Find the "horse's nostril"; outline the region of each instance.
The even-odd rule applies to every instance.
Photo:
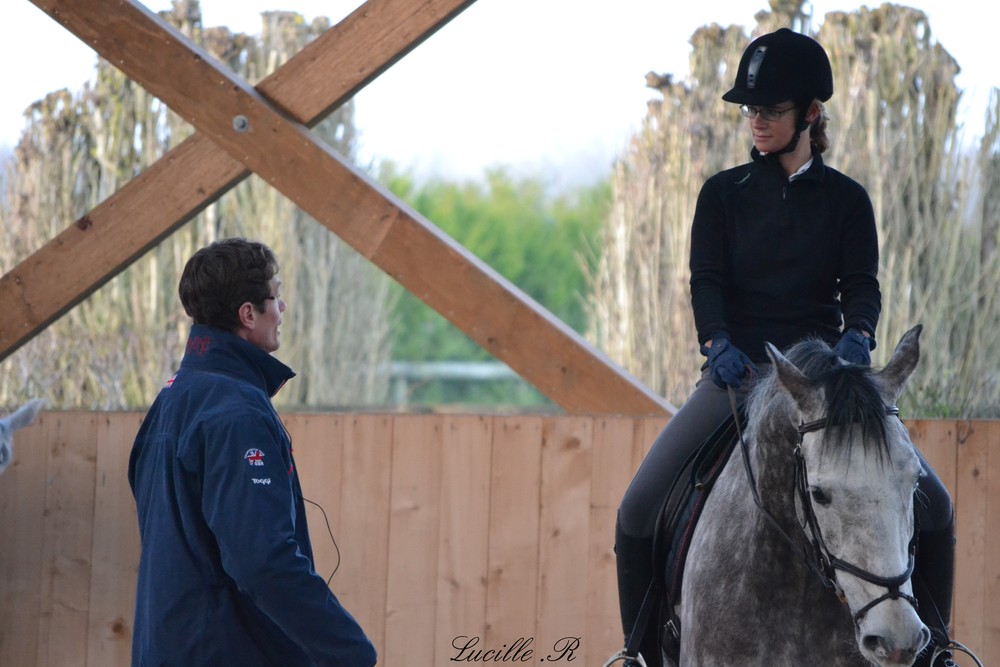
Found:
[[[917,651],[918,652],[928,645],[932,638],[931,633],[927,626],[923,626],[921,630],[919,644]]]
[[[889,652],[885,639],[883,637],[875,635],[868,635],[863,638],[862,643],[865,648],[871,652],[876,654],[887,655]]]
[[[894,662],[905,663],[908,659],[910,662],[930,639],[930,632],[924,625],[919,635],[919,644],[909,648],[897,647],[892,641],[877,635],[866,635],[862,640],[863,647],[876,656],[889,659]]]

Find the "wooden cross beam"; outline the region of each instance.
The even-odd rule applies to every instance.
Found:
[[[250,173],[255,172],[509,366],[569,413],[612,414],[669,414],[673,407],[611,362],[567,326],[430,223],[371,180],[307,130],[469,4],[473,0],[370,0],[253,89],[138,2],[122,0],[110,6],[105,0],[32,0],[35,4],[196,127],[199,131],[0,280],[0,307],[9,315],[0,325],[0,358],[4,357],[88,295]]]

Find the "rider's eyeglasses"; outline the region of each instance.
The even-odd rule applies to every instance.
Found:
[[[740,106],[740,111],[743,116],[751,119],[758,116],[765,121],[772,122],[777,120],[785,113],[793,110],[797,107],[793,106],[784,109],[780,109],[773,107],[763,107],[744,104]]]

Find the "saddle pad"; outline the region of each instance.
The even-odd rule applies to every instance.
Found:
[[[673,622],[673,631],[679,634],[679,622],[674,613],[673,608],[680,598],[683,571],[694,530],[710,491],[738,441],[736,417],[730,415],[716,429],[709,438],[693,452],[675,478],[659,515],[654,537],[653,566],[655,573],[662,573],[663,578],[659,583],[665,599],[660,613]],[[746,410],[741,405],[738,412],[741,429],[746,425]]]

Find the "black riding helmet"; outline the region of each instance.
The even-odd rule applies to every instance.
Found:
[[[831,66],[825,50],[816,40],[783,27],[775,32],[764,35],[754,40],[746,49],[741,59],[733,88],[722,96],[726,102],[759,106],[772,106],[788,100],[818,99],[825,102],[833,95],[833,79]]]
[[[794,149],[801,133],[809,125],[805,119],[809,104],[815,99],[825,102],[833,95],[833,79],[831,66],[826,52],[816,40],[786,28],[760,36],[749,45],[743,54],[737,71],[734,86],[721,97],[727,102],[756,106],[773,106],[791,99],[799,109],[795,135],[789,145],[779,153],[789,152]]]

